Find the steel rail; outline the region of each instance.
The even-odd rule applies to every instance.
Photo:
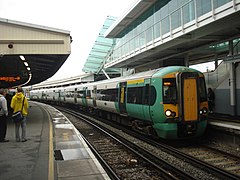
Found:
[[[151,153],[147,151],[133,143],[122,137],[116,133],[98,124],[97,125],[95,124],[90,120],[86,120],[87,116],[81,114],[76,112],[64,109],[61,108],[61,111],[64,111],[72,115],[82,119],[96,128],[102,131],[109,136],[124,146],[152,165],[160,171],[163,172],[166,179],[179,179],[179,177],[176,177],[169,173],[169,171],[167,171],[161,167],[156,163],[148,159],[153,159],[159,163],[159,164],[163,164],[173,171],[177,173],[180,177],[181,175],[181,179],[196,179],[195,177],[173,166],[164,160],[163,160]],[[132,147],[134,146],[135,148]]]
[[[89,142],[83,135],[82,137],[87,144],[88,146],[94,154],[98,160],[105,170],[108,175],[111,179],[112,180],[120,180],[120,179],[117,175],[113,170],[101,156],[97,151]]]
[[[194,162],[195,164],[200,165],[209,171],[219,174],[220,177],[223,178],[234,179],[239,180],[240,178],[240,176],[231,173],[223,169],[217,167],[208,163],[191,156],[180,151],[175,148],[172,147],[164,143],[160,143],[152,140],[148,138],[140,137],[138,135],[138,138],[151,144],[162,149],[164,149],[171,154],[175,156],[178,155],[178,157],[187,161],[190,163]]]

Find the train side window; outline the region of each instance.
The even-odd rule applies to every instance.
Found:
[[[143,87],[130,87],[132,88],[127,88],[127,103],[136,104],[142,104],[143,102],[142,97],[143,91]]]
[[[97,100],[112,101],[117,102],[118,100],[118,90],[117,88],[115,89],[109,89],[97,90]]]
[[[150,94],[149,90],[150,92],[149,85],[150,84],[146,84],[143,91],[144,92],[143,99],[143,104],[148,105],[149,103],[149,99],[150,101],[149,96],[149,92]]]
[[[74,92],[72,91],[67,91],[66,93],[66,97],[69,98],[75,97],[74,96]]]
[[[77,91],[77,98],[83,98],[83,91]]]
[[[156,100],[156,90],[154,86],[149,86],[149,84],[146,84],[145,88],[144,86],[143,104],[151,106],[154,105],[154,104]]]
[[[151,106],[155,104],[156,98],[156,93],[157,95],[156,90],[154,86],[150,86],[149,91],[149,95],[150,93],[149,98],[149,106]]]
[[[207,95],[205,82],[204,78],[199,78],[199,87],[200,101],[206,101],[207,99]]]
[[[109,89],[109,93],[108,91],[109,95],[111,95],[110,101],[118,102],[118,89],[116,88],[114,89]]]
[[[98,89],[96,92],[96,98],[97,100],[101,100],[102,99],[101,96],[101,90]]]

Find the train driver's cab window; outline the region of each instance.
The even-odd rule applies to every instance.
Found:
[[[200,101],[206,101],[207,99],[207,95],[205,83],[205,79],[202,77],[200,78],[199,79],[199,87]]]
[[[166,78],[168,79],[163,79],[163,103],[168,104],[176,104],[177,102],[177,92],[176,83],[176,79],[172,78]]]

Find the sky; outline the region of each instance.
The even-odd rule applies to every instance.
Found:
[[[110,16],[121,17],[132,5],[137,0],[0,0],[0,18],[2,18],[45,26],[53,28],[61,29],[70,31],[73,41],[71,44],[71,54],[57,73],[48,80],[56,80],[75,76],[83,74],[82,69],[86,60],[102,26],[107,17]]]

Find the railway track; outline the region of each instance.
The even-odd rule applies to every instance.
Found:
[[[104,166],[111,169],[110,171],[114,171],[114,179],[150,179],[152,180],[157,179],[195,179],[194,177],[176,168],[170,164],[162,160],[138,146],[122,137],[112,133],[111,134],[104,129],[95,124],[91,122],[86,122],[86,117],[80,117],[74,113],[64,111],[67,113],[77,117],[77,121],[72,122],[85,138],[97,156],[100,156],[105,165]],[[84,119],[84,121],[79,121],[79,119]]]
[[[211,147],[205,146],[197,146],[195,147],[179,148],[181,151],[204,162],[205,162],[214,166],[222,169],[233,174],[239,175],[240,177],[240,156],[236,156],[219,150]]]
[[[206,160],[209,162],[206,162],[198,158],[194,157],[194,154],[190,155],[190,153],[184,152],[184,149],[177,149],[169,146],[163,143],[160,143],[154,140],[147,138],[143,136],[140,136],[141,138],[140,146],[138,142],[139,141],[134,138],[133,137],[131,141],[135,143],[133,144],[138,144],[139,148],[140,147],[147,142],[147,146],[143,148],[155,155],[159,159],[161,159],[168,163],[173,164],[171,165],[177,167],[178,171],[182,171],[186,174],[188,174],[191,179],[239,179],[239,175],[234,173],[228,169],[223,170],[225,169],[220,168],[213,164],[209,164],[210,160]],[[129,131],[126,133],[128,133],[139,138],[139,135],[131,131],[131,130],[126,129],[123,131]],[[119,130],[121,131],[114,129],[116,130],[111,130],[117,132],[117,134],[121,134],[122,130]],[[135,158],[130,157],[129,160],[133,159],[134,160]],[[192,151],[199,151],[196,149]],[[93,118],[89,118],[94,121]],[[102,121],[98,123],[102,124]],[[124,161],[127,162],[128,160]],[[86,116],[83,117],[86,118]],[[143,154],[142,151],[141,154]],[[104,125],[107,126],[109,125]],[[225,158],[228,159],[230,158]]]
[[[239,162],[239,157],[225,152],[219,151],[215,149],[202,145],[201,145],[197,147],[193,147],[189,145],[187,147],[183,148],[175,148],[164,143],[155,142],[150,140],[149,143],[150,143],[156,147],[158,147],[164,149],[171,154],[174,154],[175,156],[180,158],[185,161],[190,163],[211,174],[212,174],[221,179],[240,179],[239,170],[240,160]]]

